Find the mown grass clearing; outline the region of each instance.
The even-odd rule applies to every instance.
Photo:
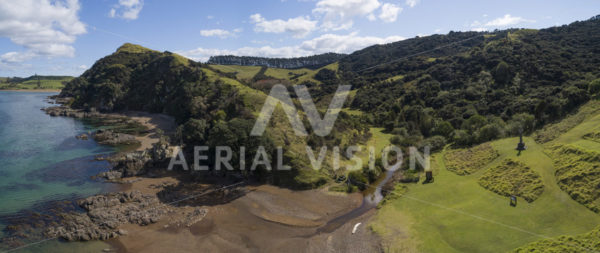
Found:
[[[374,231],[380,234],[388,246],[388,252],[400,252],[410,245],[414,245],[421,252],[505,252],[544,238],[540,236],[575,235],[588,232],[600,223],[600,216],[574,201],[557,186],[554,176],[555,169],[552,160],[544,152],[544,147],[534,142],[532,138],[525,138],[528,149],[518,156],[515,150],[519,138],[508,138],[489,143],[498,152],[499,157],[490,162],[481,169],[469,175],[460,176],[446,169],[444,154],[437,154],[431,159],[435,182],[430,184],[409,184],[407,193],[402,197],[388,201],[378,212],[371,225]],[[478,180],[487,170],[503,163],[506,158],[522,163],[540,176],[545,189],[538,199],[530,203],[520,199],[516,207],[509,206],[509,199],[487,190],[479,185]],[[396,238],[391,241],[385,238]]]
[[[51,79],[46,79],[40,78],[38,86],[38,80],[27,80],[22,82],[16,83],[4,83],[0,82],[0,89],[22,89],[26,90],[45,89],[59,90],[63,88],[65,83],[73,79],[73,77],[61,77],[63,78]]]
[[[260,66],[249,66],[229,65],[209,65],[213,68],[216,69],[225,73],[236,73],[236,78],[239,80],[252,79],[258,72],[261,68]]]

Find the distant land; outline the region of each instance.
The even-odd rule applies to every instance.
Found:
[[[210,57],[207,63],[209,64],[228,65],[253,66],[263,66],[271,68],[296,69],[303,68],[316,69],[328,65],[337,61],[346,56],[346,54],[330,53],[326,53],[317,55],[293,58],[269,58],[261,57],[239,56],[228,55],[222,56],[214,56]]]
[[[27,77],[0,77],[0,90],[61,90],[64,86],[68,82],[75,78],[71,76],[51,76],[34,75]]]

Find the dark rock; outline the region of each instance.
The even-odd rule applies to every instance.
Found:
[[[106,145],[110,145],[114,146],[119,145],[124,145],[139,144],[139,141],[135,139],[135,136],[128,134],[120,133],[116,133],[112,131],[108,130],[97,130],[93,135],[94,140],[101,144]]]
[[[77,135],[76,138],[76,139],[83,140],[88,140],[88,135],[86,134],[79,134],[81,135]]]
[[[145,195],[138,191],[133,191],[129,192],[119,192],[93,196],[78,201],[78,204],[88,212],[84,213],[73,213],[65,214],[61,226],[55,227],[51,227],[46,231],[46,235],[59,237],[69,241],[107,240],[122,235],[127,235],[126,231],[117,229],[119,226],[128,223],[142,225],[147,225],[158,222],[163,216],[171,211],[169,207],[159,202],[158,197],[151,195]]]

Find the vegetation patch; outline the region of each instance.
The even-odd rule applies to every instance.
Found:
[[[600,248],[600,226],[591,232],[574,236],[560,236],[555,238],[538,241],[516,249],[513,252],[519,253],[524,252],[557,252],[563,253],[590,252]]]
[[[524,164],[519,162],[507,159],[503,164],[491,169],[487,170],[479,180],[479,184],[486,189],[503,196],[510,196],[512,195],[522,197],[528,202],[532,202],[538,198],[544,191],[544,186],[539,175]]]
[[[481,169],[499,156],[498,152],[488,143],[484,143],[474,147],[465,149],[460,149],[450,150],[445,152],[444,157],[447,169],[459,175],[466,175],[471,174]]]
[[[593,141],[600,142],[600,131],[595,131],[597,132],[592,132],[587,134],[582,137],[585,139],[587,139]]]
[[[559,186],[562,190],[566,192],[576,201],[582,204],[595,212],[600,212],[598,200],[600,197],[600,152],[585,149],[571,145],[559,145],[552,148],[552,155],[556,169],[555,175]]]
[[[595,114],[600,111],[600,101],[593,100],[588,103],[580,108],[576,114],[571,115],[558,123],[546,125],[544,128],[536,132],[533,136],[537,143],[546,143],[555,139],[561,135],[561,134],[566,132],[581,123],[587,118]]]

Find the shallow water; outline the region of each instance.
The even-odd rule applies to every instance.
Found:
[[[45,203],[57,200],[70,200],[87,196],[110,190],[112,185],[91,180],[90,177],[108,169],[110,165],[105,161],[94,161],[94,155],[114,152],[113,148],[101,147],[91,140],[77,140],[74,136],[94,130],[89,126],[78,120],[64,117],[52,117],[45,114],[40,108],[51,106],[46,100],[47,97],[56,93],[34,92],[20,92],[0,91],[0,230],[13,217],[19,217],[19,211],[35,208],[37,212],[44,207]]]

